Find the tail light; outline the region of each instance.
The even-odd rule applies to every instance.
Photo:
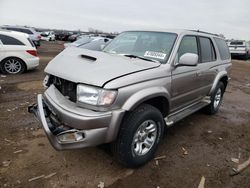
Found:
[[[27,54],[28,52],[29,54],[34,56],[37,57],[37,51],[35,50],[26,50]]]

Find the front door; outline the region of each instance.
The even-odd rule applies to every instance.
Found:
[[[177,66],[173,68],[172,73],[172,97],[171,106],[172,112],[182,108],[196,101],[197,100],[201,99],[201,97],[198,91],[199,91],[200,87],[200,83],[201,81],[199,75],[199,64],[195,66]],[[198,40],[196,36],[195,36],[188,35],[183,37],[178,50],[177,54],[176,61],[179,61],[180,58],[183,54],[188,53],[193,53],[199,55],[198,44]]]

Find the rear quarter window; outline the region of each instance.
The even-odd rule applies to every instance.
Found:
[[[31,39],[29,38],[27,38],[32,47],[36,47],[35,46]]]
[[[33,32],[31,30],[27,29],[21,29],[20,28],[21,32],[28,34],[31,34],[32,36]]]
[[[220,56],[222,60],[226,60],[231,58],[231,56],[229,50],[229,49],[225,41],[225,40],[217,38],[214,38],[216,44],[219,50]]]
[[[16,38],[5,35],[0,34],[0,40],[1,40],[3,45],[26,45],[17,39]]]

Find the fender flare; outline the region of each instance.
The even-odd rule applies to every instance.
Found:
[[[216,76],[216,78],[215,78],[212,86],[210,90],[209,95],[211,95],[214,90],[221,79],[222,77],[226,76],[228,78],[228,75],[226,71],[223,71],[219,72]],[[230,79],[226,80],[228,81]]]
[[[166,88],[162,87],[151,87],[139,91],[129,97],[123,105],[122,108],[123,109],[127,111],[129,111],[135,109],[137,106],[150,99],[152,99],[156,97],[164,97],[166,98],[168,102],[168,106],[170,106],[170,95]]]

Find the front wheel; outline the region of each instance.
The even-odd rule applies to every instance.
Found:
[[[211,96],[211,102],[208,106],[207,105],[204,109],[206,113],[211,115],[217,113],[222,102],[224,93],[225,91],[225,87],[223,83],[221,82],[219,82]]]
[[[156,108],[152,106],[147,104],[143,104],[137,108],[133,111],[128,113],[125,117],[123,122],[118,136],[116,141],[112,145],[112,150],[115,156],[120,163],[128,167],[134,168],[142,165],[146,163],[153,158],[155,152],[163,136],[164,130],[164,121],[161,112]]]

